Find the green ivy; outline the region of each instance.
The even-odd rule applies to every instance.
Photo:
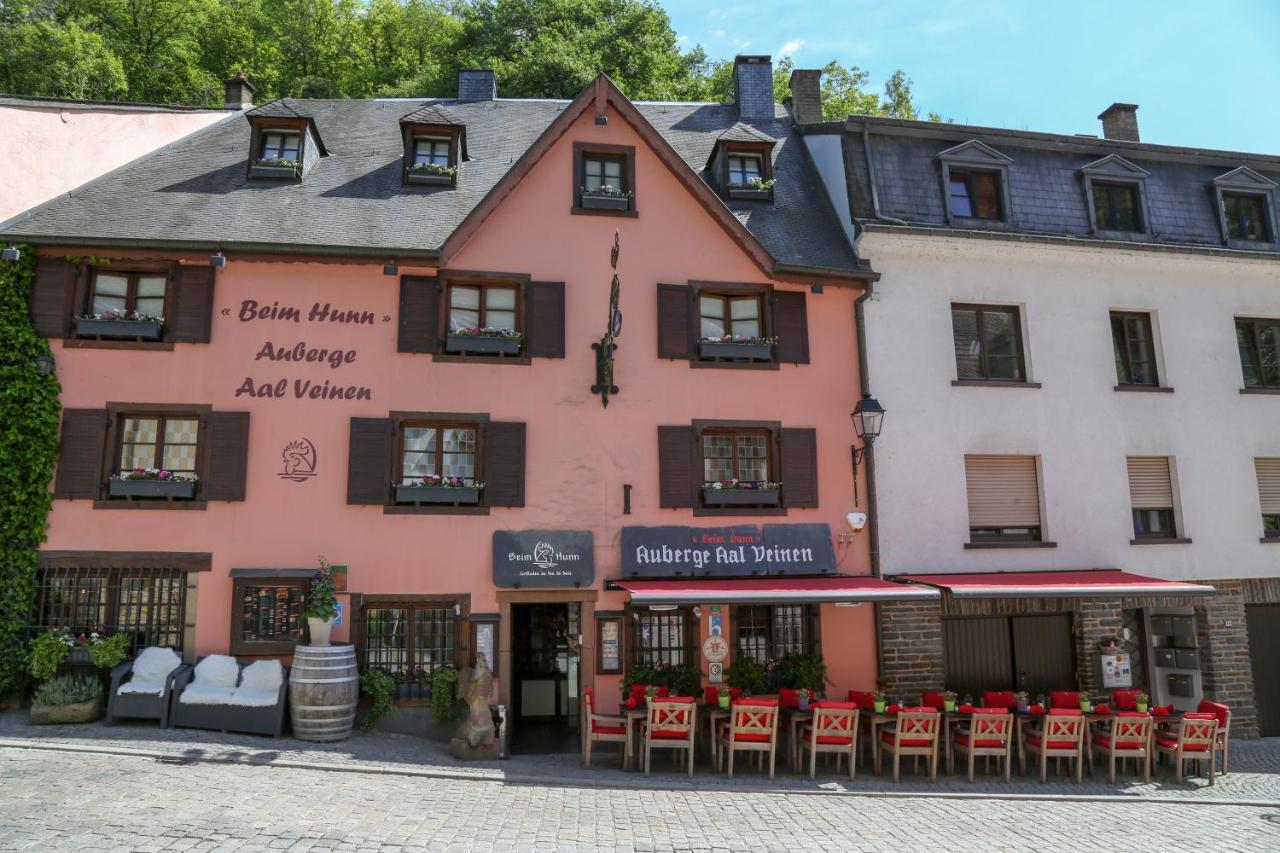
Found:
[[[379,669],[367,669],[360,677],[361,692],[371,701],[359,724],[361,731],[368,731],[373,728],[378,719],[388,714],[396,712],[398,708],[394,702],[396,687],[394,679],[387,673]]]
[[[460,719],[462,715],[457,693],[459,671],[451,666],[444,666],[435,670],[432,675],[432,690],[431,695],[433,723],[440,724]]]
[[[51,355],[48,342],[38,336],[29,322],[28,299],[35,268],[35,249],[23,244],[19,261],[0,261],[0,497],[0,611],[0,695],[20,692],[27,684],[25,633],[32,603],[37,563],[37,548],[44,541],[51,502],[49,487],[56,459],[60,413],[60,386],[55,375],[39,376],[36,358]]]

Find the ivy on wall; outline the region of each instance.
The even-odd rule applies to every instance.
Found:
[[[0,261],[0,696],[17,692],[26,685],[26,632],[35,582],[38,545],[44,540],[51,503],[50,483],[56,458],[60,415],[60,386],[55,374],[40,376],[36,359],[51,355],[48,343],[36,334],[29,319],[28,298],[35,270],[34,248],[23,244],[18,261]]]

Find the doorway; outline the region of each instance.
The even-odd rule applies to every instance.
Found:
[[[1246,606],[1246,621],[1254,684],[1254,690],[1260,736],[1265,737],[1280,736],[1280,668],[1275,665],[1280,656],[1280,604],[1262,604]]]
[[[944,619],[944,654],[946,686],[977,701],[985,690],[1026,690],[1032,697],[1053,690],[1074,689],[1076,684],[1075,647],[1070,614],[965,618]]]
[[[513,603],[511,607],[512,735],[511,751],[523,753],[560,753],[577,751],[579,742],[578,723],[581,680],[580,666],[581,606],[578,602]]]

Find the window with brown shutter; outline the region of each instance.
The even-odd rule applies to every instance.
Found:
[[[172,317],[166,318],[167,338],[175,342],[198,343],[210,343],[216,270],[213,266],[193,265],[189,266],[179,266],[173,276],[174,291],[171,311]]]
[[[807,318],[807,295],[802,291],[778,291],[773,292],[771,299],[773,332],[776,338],[775,357],[778,362],[793,364],[809,364],[810,360]]]
[[[409,353],[435,353],[438,343],[438,317],[440,297],[440,283],[437,277],[401,276],[400,288],[399,322],[397,351]]]
[[[39,257],[36,262],[36,267],[29,300],[29,308],[33,327],[38,335],[48,338],[63,338],[70,334],[78,270],[77,266],[61,258]]]
[[[1265,539],[1280,539],[1280,458],[1256,458],[1255,462]]]
[[[717,282],[692,282],[688,285],[662,284],[657,285],[658,314],[658,358],[689,359],[693,366],[759,369],[778,369],[780,363],[806,364],[810,361],[807,319],[807,298],[803,292],[773,290],[771,285]]]
[[[658,431],[659,506],[666,508],[692,508],[695,515],[786,515],[787,509],[817,506],[816,433],[810,428],[784,429],[774,421],[695,421],[692,426],[659,426]],[[795,482],[794,491],[788,491],[788,476]]]
[[[1135,540],[1168,539],[1177,537],[1174,508],[1174,499],[1168,457],[1127,457],[1127,468],[1130,487],[1132,515]]]
[[[211,501],[245,501],[250,417],[249,412],[223,411],[211,411],[206,418],[206,433],[207,461],[203,486],[204,498]]]
[[[532,282],[526,274],[490,273],[454,270],[437,277],[402,276],[401,280],[398,352],[428,353],[437,361],[478,361],[507,364],[529,364],[532,358],[563,358],[565,354],[565,294],[563,282]]]
[[[64,409],[53,497],[61,499],[97,499],[102,491],[104,443],[108,417],[105,409]]]
[[[780,430],[779,445],[780,478],[782,483],[782,503],[789,508],[816,508],[818,504],[818,475],[816,430],[812,428],[784,428]]]
[[[658,283],[657,288],[658,310],[658,358],[686,360],[691,357],[690,321],[690,313],[691,287],[684,285]]]
[[[695,467],[694,429],[690,426],[658,426],[658,439],[659,506],[665,508],[691,508],[697,505],[701,478]]]
[[[533,358],[565,358],[565,287],[563,282],[543,282],[529,281],[525,287],[526,328],[525,333],[526,354]]]
[[[965,462],[970,538],[971,543],[1042,542],[1042,529],[1037,462],[1035,456],[993,455],[965,455]]]
[[[349,444],[347,498],[347,504],[384,506],[389,503],[392,479],[392,456],[395,437],[393,421],[389,418],[351,418]]]

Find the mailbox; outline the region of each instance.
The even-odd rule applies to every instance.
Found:
[[[1162,667],[1172,668],[1176,666],[1176,661],[1175,650],[1170,649],[1159,648],[1155,650],[1155,666]]]
[[[1167,676],[1168,680],[1168,691],[1171,696],[1184,697],[1193,697],[1194,679],[1192,675],[1176,674],[1171,674]]]
[[[1176,649],[1175,654],[1176,668],[1180,669],[1195,670],[1199,671],[1199,666],[1198,651],[1194,649]]]

